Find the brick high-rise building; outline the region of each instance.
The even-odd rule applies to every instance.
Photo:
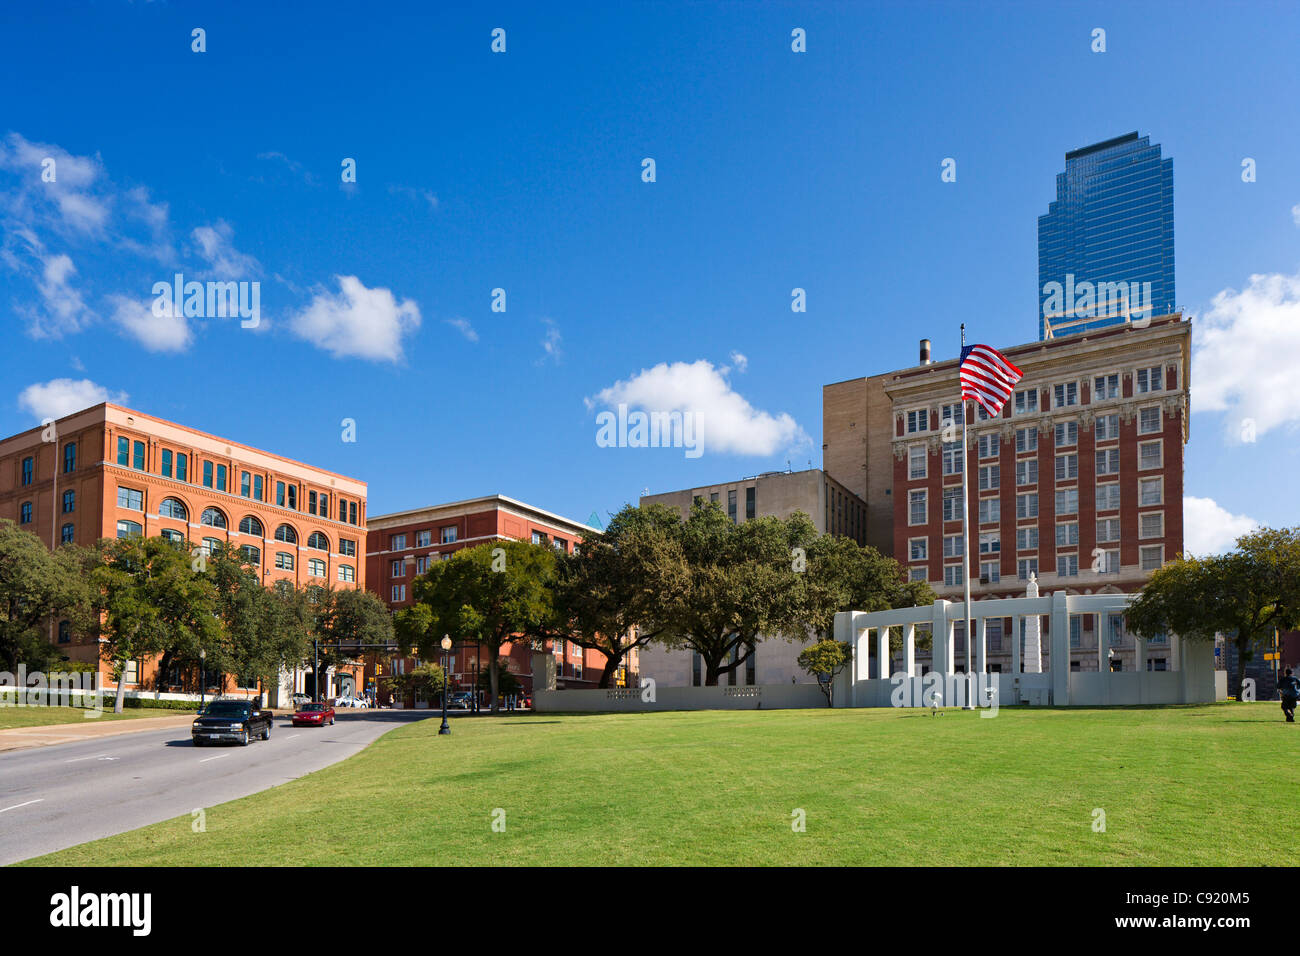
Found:
[[[393,611],[413,604],[412,586],[415,578],[424,573],[432,562],[446,560],[459,549],[499,540],[523,540],[546,545],[570,554],[585,536],[598,532],[595,528],[500,494],[375,516],[369,520],[366,551],[368,585]],[[549,649],[556,655],[557,687],[596,688],[606,662],[605,655],[562,641]],[[487,665],[487,650],[471,643],[454,648],[450,678],[452,690],[473,691],[477,677]],[[519,679],[526,693],[532,690],[531,647],[515,644],[502,647],[503,662]],[[377,675],[367,670],[367,687],[373,687],[374,678],[409,669],[418,662],[413,658],[389,660]],[[635,672],[635,651],[629,666]]]
[[[1138,590],[1152,571],[1182,552],[1183,446],[1188,439],[1190,323],[1177,314],[1154,318],[1146,328],[1124,325],[1001,350],[1025,374],[997,420],[967,401],[970,446],[963,461],[957,359],[921,365],[823,387],[824,468],[867,503],[867,542],[904,563],[913,579],[929,581],[940,597],[962,601],[961,467],[969,467],[972,599],[1022,596],[1031,573],[1046,592],[1063,587],[1072,593]],[[1097,667],[1097,646],[1090,619],[1072,622],[1072,663],[1085,670]],[[1131,656],[1131,642],[1118,632],[1107,636],[1121,668]],[[990,635],[990,662],[1006,663],[1010,652],[1000,654],[1001,633]],[[1152,647],[1148,665],[1158,669],[1162,660]]]
[[[207,549],[218,542],[240,547],[268,585],[280,580],[345,588],[365,587],[359,549],[366,536],[366,483],[111,403],[102,403],[0,441],[0,518],[9,518],[53,547],[66,541],[89,547],[102,538],[161,535]],[[73,633],[65,622],[57,622],[54,638],[68,660],[91,662],[98,659],[95,639]],[[154,688],[153,663],[139,660],[126,674],[128,689]],[[163,675],[162,687],[184,684],[184,674]],[[114,686],[101,661],[107,684]]]

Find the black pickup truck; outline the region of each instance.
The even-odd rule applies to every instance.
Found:
[[[195,746],[201,746],[210,741],[234,741],[246,747],[255,736],[268,741],[274,712],[261,709],[260,704],[251,701],[230,699],[220,699],[210,703],[197,717],[192,726],[192,738]]]

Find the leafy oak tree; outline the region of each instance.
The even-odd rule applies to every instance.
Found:
[[[83,570],[85,550],[66,545],[53,552],[35,535],[6,519],[0,521],[0,662],[12,673],[21,662],[34,670],[47,670],[59,659],[58,649],[48,640],[51,616],[70,617],[79,631],[89,625],[89,592]]]
[[[802,669],[818,680],[818,684],[827,700],[828,707],[833,706],[833,689],[835,677],[849,665],[852,659],[852,646],[847,642],[841,642],[826,638],[806,648],[799,654],[797,661]]]
[[[415,604],[396,613],[394,623],[398,641],[404,653],[417,648],[421,657],[435,659],[440,652],[440,641],[448,634],[458,643],[479,642],[488,650],[492,714],[497,712],[500,689],[500,653],[503,644],[513,640],[536,641],[545,635],[554,618],[551,588],[555,573],[556,553],[550,548],[525,542],[502,540],[456,551],[449,560],[432,563],[428,571],[416,579],[412,587]]]
[[[1289,630],[1300,626],[1300,527],[1277,529],[1264,528],[1237,538],[1235,551],[1206,557],[1182,556],[1154,572],[1126,612],[1127,627],[1145,639],[1172,632],[1184,639],[1213,641],[1217,632],[1231,637],[1238,653],[1238,670],[1233,687],[1241,688],[1244,665],[1252,659],[1256,646],[1276,629]]]

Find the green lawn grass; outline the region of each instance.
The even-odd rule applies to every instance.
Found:
[[[1009,709],[990,719],[957,710],[821,710],[514,716],[455,720],[451,737],[437,737],[437,718],[398,728],[347,761],[265,792],[207,810],[205,833],[194,833],[188,816],[30,861],[47,865],[529,865],[814,864],[935,865],[1258,865],[1288,860],[1296,805],[1298,724],[1285,724],[1276,703],[1122,709]],[[791,815],[798,809],[806,814],[806,832],[794,832]],[[505,810],[505,832],[492,830],[495,809]],[[1094,832],[1094,808],[1105,811],[1105,832]]]
[[[61,724],[92,724],[104,721],[154,717],[183,716],[188,712],[180,710],[156,708],[126,708],[122,714],[112,714],[110,701],[109,708],[103,711],[99,717],[87,717],[88,710],[77,707],[30,707],[0,706],[0,730],[23,727],[43,726]]]

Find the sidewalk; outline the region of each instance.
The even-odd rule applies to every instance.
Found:
[[[194,714],[183,715],[139,718],[103,722],[87,719],[80,723],[60,724],[0,730],[0,752],[10,751],[153,730],[189,727],[194,719]]]

